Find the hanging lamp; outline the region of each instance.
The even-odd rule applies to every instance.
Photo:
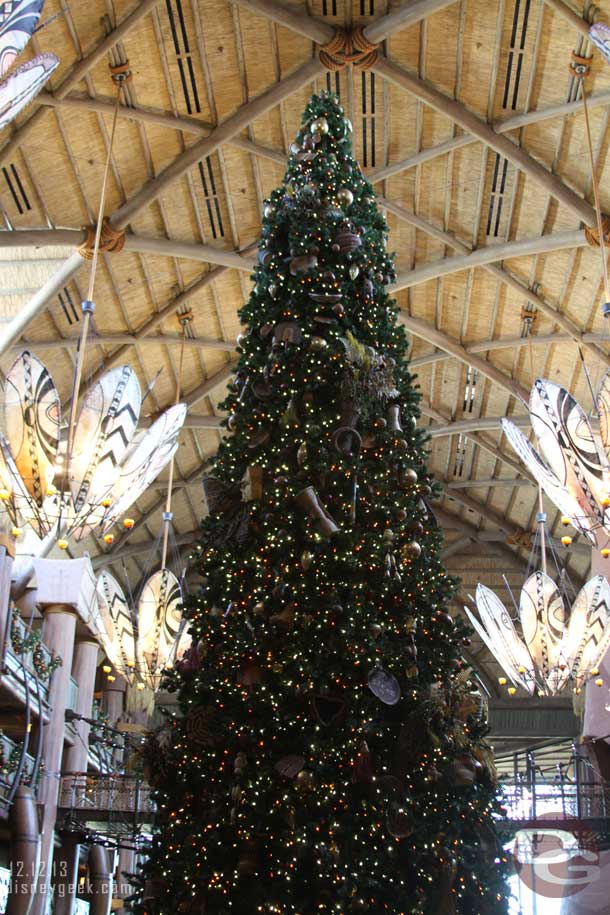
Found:
[[[186,416],[186,406],[177,401],[146,430],[136,431],[143,397],[134,370],[125,365],[109,370],[90,388],[79,404],[87,344],[94,310],[94,292],[102,235],[112,231],[103,217],[122,90],[130,75],[128,63],[111,67],[112,78],[117,90],[96,226],[91,248],[83,252],[91,262],[87,295],[82,304],[83,320],[77,351],[67,432],[63,429],[59,394],[46,367],[29,351],[22,352],[7,374],[4,394],[5,422],[0,438],[0,507],[8,514],[13,528],[19,528],[22,521],[30,524],[41,538],[54,533],[58,547],[66,549],[72,536],[76,541],[96,531],[107,545],[115,539],[110,529],[134,504],[177,452],[178,436]],[[125,518],[126,529],[133,527],[132,519]]]
[[[604,576],[590,578],[571,601],[566,584],[566,577],[554,554],[559,573],[560,586],[548,575],[547,564],[546,514],[542,511],[542,494],[539,490],[538,527],[530,561],[537,561],[538,545],[541,553],[541,568],[526,577],[520,592],[518,605],[511,592],[511,600],[518,608],[518,627],[504,604],[492,590],[481,583],[477,585],[474,601],[479,617],[466,607],[465,612],[474,629],[496,659],[506,675],[498,681],[504,686],[509,681],[508,695],[514,695],[518,686],[531,695],[557,696],[569,687],[578,694],[587,678],[598,676],[600,663],[610,644],[610,585]],[[603,680],[596,678],[596,685],[603,685]]]

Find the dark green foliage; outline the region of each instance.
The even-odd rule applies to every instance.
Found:
[[[194,647],[169,678],[170,689],[178,692],[181,715],[168,717],[167,732],[146,757],[160,807],[152,857],[142,876],[137,912],[163,913],[331,915],[368,912],[372,915],[481,915],[506,912],[501,869],[491,825],[495,787],[476,695],[460,657],[467,630],[446,612],[455,585],[439,563],[441,540],[427,501],[432,494],[421,433],[417,431],[418,396],[406,364],[407,340],[385,288],[395,275],[392,258],[386,251],[387,227],[375,204],[374,192],[351,155],[350,127],[336,98],[323,94],[310,100],[284,182],[267,203],[254,290],[240,313],[244,324],[237,377],[225,404],[233,434],[224,440],[206,490],[211,509],[194,560],[205,583],[187,609]]]

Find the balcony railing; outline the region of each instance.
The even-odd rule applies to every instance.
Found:
[[[94,819],[112,818],[116,815],[125,815],[141,821],[150,821],[156,808],[150,796],[151,787],[139,779],[131,776],[117,775],[111,777],[103,775],[95,776],[83,775],[62,776],[60,791],[60,805],[71,818],[86,819],[89,814]]]
[[[4,734],[0,734],[0,755],[2,761],[0,765],[0,802],[7,802],[18,773],[18,766],[22,753],[22,748],[20,744],[12,740]],[[24,762],[20,778],[20,784],[31,785],[36,781],[36,761],[31,755],[26,753],[24,757]]]
[[[13,634],[19,640],[26,640],[28,633],[27,626],[19,616],[15,615],[12,619],[11,624],[12,633],[7,646],[4,661],[5,672],[9,674],[14,687],[24,700],[27,691],[34,699],[34,707],[38,708],[38,695],[43,703],[48,703],[49,677],[42,676],[37,669],[34,659],[34,650],[18,652],[12,642]],[[45,644],[40,641],[36,647],[39,660],[48,670],[51,666],[52,654]]]

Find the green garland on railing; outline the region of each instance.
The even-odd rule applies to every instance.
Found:
[[[47,660],[47,656],[40,643],[34,647],[32,658],[34,667],[41,681],[48,681],[52,675],[63,663],[61,658],[52,652],[49,660]]]
[[[40,679],[44,682],[48,681],[52,675],[62,664],[62,659],[51,652],[50,660],[47,660],[47,652],[41,643],[41,634],[39,630],[31,630],[23,636],[22,621],[18,616],[14,615],[11,622],[11,644],[16,654],[21,655],[32,653],[32,661],[34,669]]]
[[[28,653],[38,646],[41,640],[41,633],[37,630],[30,630],[26,635],[22,635],[20,625],[21,621],[18,616],[13,615],[11,623],[11,643],[16,653],[20,655]]]

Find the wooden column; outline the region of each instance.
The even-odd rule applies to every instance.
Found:
[[[43,613],[42,640],[62,661],[62,665],[55,671],[49,693],[50,716],[43,733],[43,754],[44,768],[37,797],[42,811],[41,871],[31,915],[46,915],[49,904],[49,886],[52,882],[54,841],[59,799],[60,775],[65,733],[65,712],[69,695],[77,620],[81,619],[83,625],[91,618],[93,605],[96,601],[95,580],[89,559],[55,560],[35,559],[36,601]]]
[[[66,604],[54,604],[44,607],[42,638],[47,647],[62,659],[62,664],[54,673],[49,694],[50,718],[44,728],[43,745],[44,768],[38,791],[38,799],[42,812],[41,871],[31,915],[46,915],[49,900],[48,896],[52,863],[60,781],[60,772],[65,730],[65,714],[69,693],[77,615],[73,606]]]
[[[133,893],[133,888],[124,874],[136,873],[136,853],[134,849],[123,848],[119,848],[118,863],[115,884],[115,897],[118,899],[124,899]],[[128,913],[124,907],[117,910],[120,913]]]
[[[74,833],[63,832],[60,837],[60,847],[56,850],[54,858],[54,877],[53,881],[55,888],[53,903],[54,915],[72,915],[77,889],[80,846]]]
[[[75,649],[72,675],[78,684],[78,693],[75,712],[85,717],[91,717],[97,667],[98,645],[94,639],[77,641]],[[85,721],[76,721],[74,725],[77,736],[73,745],[67,749],[64,759],[63,770],[64,774],[75,773],[86,773],[87,767],[89,737],[91,726]]]
[[[122,677],[117,675],[113,682],[107,682],[104,686],[102,696],[102,706],[109,719],[109,724],[114,727],[123,714],[125,705],[125,694],[127,686],[126,680]]]

